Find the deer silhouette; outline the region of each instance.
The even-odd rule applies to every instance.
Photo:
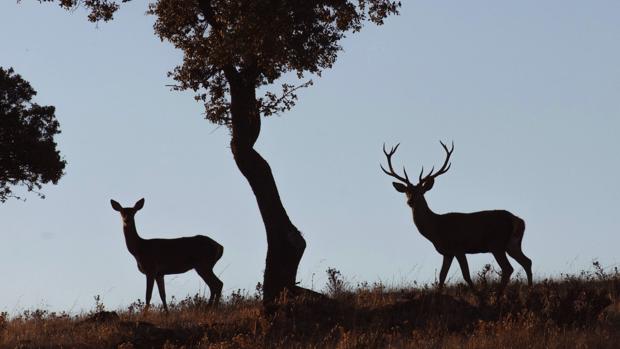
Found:
[[[410,182],[405,168],[403,168],[404,178],[394,171],[391,160],[398,147],[399,143],[388,152],[383,144],[383,151],[387,159],[389,171],[381,165],[382,172],[400,181],[391,183],[397,191],[406,194],[408,204],[412,210],[414,223],[421,234],[433,243],[434,247],[444,257],[439,277],[439,289],[443,287],[448,271],[455,256],[461,268],[463,277],[469,286],[474,289],[469,270],[466,254],[487,253],[492,253],[502,271],[499,292],[501,294],[508,282],[513,270],[506,253],[523,266],[527,275],[528,285],[532,285],[531,261],[522,251],[521,245],[525,228],[525,222],[520,218],[505,210],[495,210],[470,213],[456,213],[436,214],[430,209],[423,195],[432,189],[437,177],[447,172],[451,166],[450,158],[454,150],[454,143],[450,150],[444,143],[440,142],[446,154],[446,159],[438,171],[434,173],[434,167],[425,177],[423,167],[420,173],[418,183],[415,185]]]
[[[194,269],[206,283],[210,290],[209,304],[217,304],[220,300],[223,283],[213,272],[213,267],[223,254],[223,246],[206,236],[198,235],[191,237],[184,237],[172,239],[143,239],[138,235],[135,223],[135,215],[144,205],[143,197],[132,207],[122,207],[116,200],[111,200],[112,208],[121,214],[125,239],[128,250],[136,259],[138,268],[146,277],[146,309],[149,309],[154,282],[157,282],[158,289],[165,311],[168,311],[165,293],[164,275],[179,274]]]

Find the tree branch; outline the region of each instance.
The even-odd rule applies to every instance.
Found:
[[[278,98],[274,93],[268,92],[264,96],[270,101],[265,104],[263,98],[259,99],[260,106],[259,107],[260,113],[266,116],[277,114],[289,110],[294,106],[297,99],[297,95],[295,92],[300,89],[308,87],[313,84],[313,80],[308,80],[308,81],[297,86],[286,84],[282,84],[283,94]]]

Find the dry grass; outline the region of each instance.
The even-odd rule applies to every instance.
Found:
[[[620,304],[618,297],[620,278],[618,271],[607,273],[595,262],[593,271],[539,282],[531,289],[519,282],[512,283],[503,297],[495,295],[496,280],[491,269],[485,269],[478,274],[477,286],[480,291],[476,295],[461,285],[452,286],[440,293],[431,286],[402,289],[387,289],[381,284],[362,284],[352,287],[345,282],[336,270],[329,270],[330,280],[326,290],[331,299],[283,299],[273,316],[264,317],[258,295],[251,296],[237,291],[219,308],[208,308],[204,299],[193,297],[172,303],[169,315],[154,309],[144,313],[142,303],[138,302],[119,312],[106,312],[100,301],[92,312],[75,316],[37,311],[28,311],[10,318],[5,314],[0,315],[0,348],[212,348],[427,348],[615,348],[620,342]]]

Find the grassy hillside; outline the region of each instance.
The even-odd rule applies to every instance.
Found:
[[[380,284],[349,285],[335,269],[328,270],[329,282],[325,291],[331,299],[304,298],[293,301],[283,299],[274,316],[262,316],[259,291],[253,295],[235,292],[219,308],[208,308],[204,299],[196,296],[173,302],[170,313],[166,314],[157,309],[143,312],[144,303],[137,302],[122,310],[108,313],[98,299],[94,311],[76,316],[39,311],[28,311],[13,317],[3,314],[0,318],[0,347],[15,348],[49,347],[54,348],[248,348],[263,347],[286,348],[373,348],[377,347],[410,348],[616,348],[620,342],[620,272],[606,272],[595,262],[593,270],[576,275],[564,275],[557,279],[538,281],[531,290],[520,281],[511,283],[504,296],[498,298],[494,291],[498,277],[490,267],[477,274],[478,295],[461,285],[450,286],[440,293],[432,286],[401,289],[388,289]]]

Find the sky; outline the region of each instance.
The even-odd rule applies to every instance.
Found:
[[[620,64],[620,2],[563,0],[506,2],[404,0],[400,16],[388,19],[383,27],[368,26],[360,33],[346,37],[337,63],[300,94],[298,105],[291,111],[265,120],[256,148],[269,161],[289,215],[309,243],[299,268],[298,278],[302,285],[319,291],[324,289],[327,268],[336,267],[351,284],[380,282],[393,287],[434,282],[443,259],[414,226],[403,194],[397,193],[378,165],[385,160],[381,146],[402,143],[393,161],[412,173],[441,164],[445,156],[438,140],[455,141],[451,171],[440,177],[425,198],[436,213],[506,209],[527,221],[522,250],[533,260],[534,277],[538,280],[591,269],[593,259],[610,269],[619,264],[620,224],[617,211],[620,206]],[[145,280],[125,246],[120,217],[109,205],[112,198],[128,207],[144,196],[146,204],[136,217],[138,232],[145,238],[206,234],[226,247],[215,271],[224,282],[224,295],[239,289],[252,293],[262,277],[266,247],[265,232],[252,192],[235,165],[229,148],[229,130],[204,121],[203,108],[189,93],[171,92],[166,73],[181,61],[181,53],[155,36],[145,2],[133,1],[122,8],[113,23],[88,23],[84,9],[69,12],[31,1],[0,1],[0,67],[12,67],[38,91],[37,103],[54,106],[63,133],[56,138],[67,163],[66,174],[56,186],[44,186],[44,201],[29,193],[25,202],[12,200],[0,205],[0,310],[15,314],[31,308],[77,312],[94,308],[96,294],[110,310],[144,298]],[[165,277],[168,300],[209,291],[195,272]],[[472,274],[494,260],[490,254],[468,256]],[[449,282],[462,281],[457,263],[450,269]],[[514,269],[524,275],[520,266],[513,261]]]

